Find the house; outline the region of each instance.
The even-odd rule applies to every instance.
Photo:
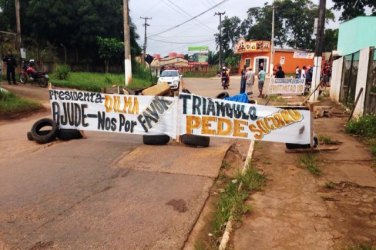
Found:
[[[330,95],[331,99],[338,101],[350,108],[355,107],[354,112],[354,116],[360,116],[367,113],[371,113],[376,114],[376,54],[375,50],[376,42],[376,16],[360,16],[348,21],[341,23],[339,27],[339,34],[337,46],[337,51],[341,57],[333,62]],[[359,101],[356,103],[356,98]]]
[[[270,41],[265,41],[257,40],[247,41],[241,37],[235,46],[234,50],[235,54],[239,54],[241,57],[240,66],[239,70],[243,69],[244,66],[251,67],[257,71],[261,65],[267,73],[270,72],[270,67],[271,49],[271,45]],[[295,74],[295,70],[298,65],[301,69],[304,66],[314,65],[313,64],[314,53],[309,52],[300,50],[292,49],[274,48],[274,65],[278,66],[282,66],[285,73],[290,74]]]

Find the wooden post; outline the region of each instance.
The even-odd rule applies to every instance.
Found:
[[[349,121],[350,121],[353,115],[355,109],[362,93],[363,92],[363,88],[362,87],[359,91],[359,92],[355,101],[354,107],[353,107],[349,117],[348,120]]]

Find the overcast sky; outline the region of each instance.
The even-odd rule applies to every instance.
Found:
[[[228,17],[237,16],[241,19],[246,18],[246,11],[252,7],[261,7],[266,2],[271,1],[259,0],[228,0],[222,4],[204,14],[196,19],[165,33],[153,36],[153,35],[164,31],[189,19],[209,9],[224,0],[130,0],[129,5],[132,21],[136,24],[138,34],[140,35],[139,44],[143,47],[144,37],[144,20],[139,17],[151,17],[152,19],[147,21],[150,25],[147,30],[148,36],[147,53],[151,54],[158,53],[164,56],[170,52],[187,53],[187,47],[190,45],[208,45],[212,51],[216,49],[214,34],[218,32],[219,17],[214,15],[215,12],[225,12]],[[333,6],[332,0],[327,0],[327,9]],[[331,28],[338,28],[338,22],[329,24]],[[313,0],[314,3],[318,4],[320,0]]]

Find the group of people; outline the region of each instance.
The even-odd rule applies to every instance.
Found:
[[[312,81],[313,71],[313,67],[312,67],[309,65],[308,67],[304,66],[303,66],[301,70],[299,66],[296,67],[295,71],[295,75],[296,79],[306,79],[306,84],[309,85],[310,85]]]
[[[253,73],[252,67],[250,67],[244,66],[243,70],[241,72],[241,76],[240,93],[245,93],[247,89],[247,94],[252,94],[252,88],[254,84],[256,75],[254,71]],[[266,73],[263,68],[263,66],[260,66],[257,74],[258,80],[258,84],[259,96],[257,97],[262,97],[263,95],[262,93],[266,75]]]

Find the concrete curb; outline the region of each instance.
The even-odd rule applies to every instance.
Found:
[[[233,216],[232,217],[233,211],[232,209],[231,214],[231,215],[228,222],[227,222],[225,230],[222,236],[222,238],[219,246],[219,250],[225,250],[229,241],[231,232],[232,232]],[[248,167],[248,164],[251,160],[253,155],[255,142],[254,140],[251,140],[250,146],[248,151],[246,159],[242,169],[242,174],[244,174]],[[242,181],[239,185],[238,190],[240,190],[242,186]]]

